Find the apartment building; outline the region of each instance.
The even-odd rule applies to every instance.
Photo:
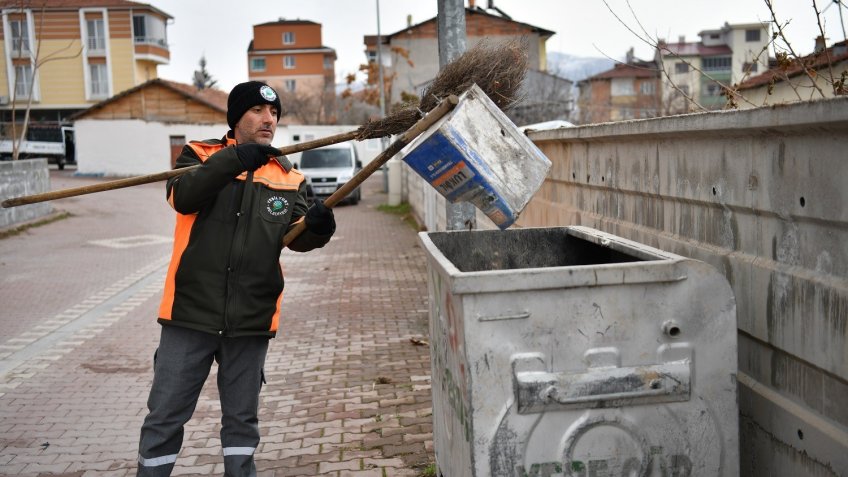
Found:
[[[157,66],[169,63],[170,57],[167,41],[167,24],[173,17],[150,5],[124,0],[53,0],[47,2],[0,0],[2,19],[0,35],[3,51],[3,66],[0,70],[0,122],[11,122],[13,106],[18,121],[22,120],[24,108],[31,99],[31,118],[33,122],[58,123],[98,102],[157,77]]]
[[[316,124],[331,122],[335,109],[335,61],[337,57],[335,50],[322,44],[322,25],[308,20],[288,20],[281,18],[279,20],[253,26],[253,38],[248,48],[248,76],[250,80],[263,81],[271,85],[284,96],[284,114],[283,123],[301,124],[310,122]]]
[[[768,47],[770,38],[769,27],[767,23],[731,24],[725,23],[721,28],[699,32],[700,41],[688,43],[682,35],[677,42],[672,44],[660,39],[655,58],[660,63],[671,79],[664,78],[664,94],[663,101],[670,113],[686,112],[695,109],[694,101],[707,109],[718,109],[725,105],[726,99],[722,94],[721,84],[730,85],[736,84],[767,69],[769,58]]]
[[[579,123],[584,124],[656,117],[662,114],[660,87],[660,74],[656,63],[628,58],[627,63],[618,63],[611,69],[582,80],[578,83],[579,93],[578,101]]]

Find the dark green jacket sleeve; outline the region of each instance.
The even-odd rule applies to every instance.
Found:
[[[201,162],[194,151],[186,145],[176,162],[175,168],[187,167],[202,164],[199,168],[183,175],[167,180],[167,197],[171,199],[174,209],[181,214],[190,214],[198,212],[214,200],[217,193],[226,185],[243,172],[244,168],[232,147],[225,148],[209,156],[205,162]]]

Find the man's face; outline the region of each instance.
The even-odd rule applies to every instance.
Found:
[[[239,144],[248,143],[257,143],[270,146],[275,133],[277,122],[277,107],[267,104],[263,104],[254,106],[247,110],[234,127],[234,135],[236,140]]]

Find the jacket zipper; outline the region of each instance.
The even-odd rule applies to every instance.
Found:
[[[230,309],[236,310],[238,297],[237,290],[237,280],[240,272],[250,221],[250,214],[244,211],[245,207],[252,207],[252,193],[253,171],[249,171],[244,181],[241,199],[238,205],[237,212],[236,226],[230,250],[230,257],[228,257],[227,286],[227,304],[225,308],[224,322],[225,328],[221,334],[226,335],[232,332],[228,319],[230,315]]]

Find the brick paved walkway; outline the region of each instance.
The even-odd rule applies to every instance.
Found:
[[[170,244],[163,237],[169,237],[174,220],[164,204],[161,184],[57,202],[57,208],[71,208],[75,216],[0,241],[0,323],[4,330],[0,336],[0,475],[134,476],[138,431],[144,415],[159,327],[155,320]],[[286,286],[281,333],[270,344],[260,415],[263,439],[256,453],[259,477],[307,475],[350,476],[416,476],[433,460],[428,348],[409,341],[426,335],[427,311],[426,263],[413,229],[398,217],[375,210],[386,197],[379,190],[382,178],[374,177],[365,184],[363,200],[358,206],[342,206],[335,210],[339,229],[330,245],[309,254],[283,253]],[[220,412],[213,376],[209,376],[173,475],[202,476],[223,474],[218,436]],[[86,180],[66,178],[55,171],[54,188],[78,185]]]

